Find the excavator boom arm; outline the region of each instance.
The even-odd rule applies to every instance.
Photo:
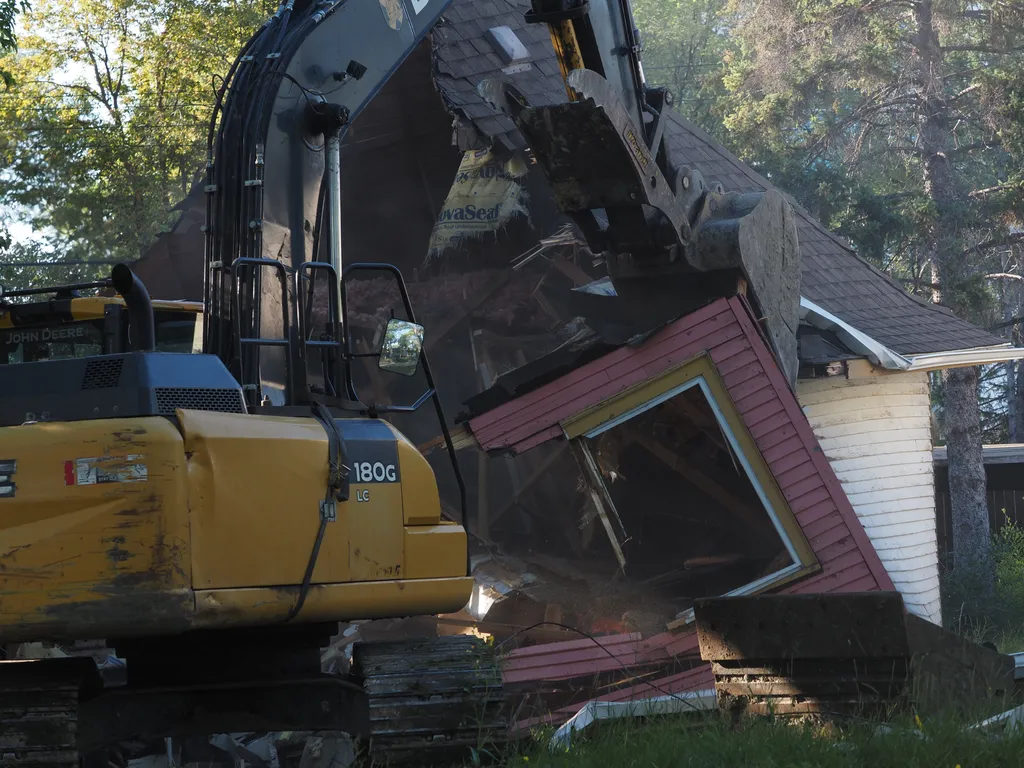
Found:
[[[234,63],[220,93],[220,110],[211,119],[207,176],[205,336],[204,349],[226,361],[256,402],[268,396],[273,404],[293,402],[303,383],[292,381],[288,370],[295,367],[293,348],[242,340],[295,338],[295,277],[308,262],[329,261],[335,274],[341,273],[339,146],[350,125],[446,10],[452,0],[288,0],[252,37]]]

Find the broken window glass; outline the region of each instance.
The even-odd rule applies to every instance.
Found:
[[[746,463],[737,453],[727,427],[697,378],[685,389],[646,409],[640,409],[568,444],[555,442],[533,453],[514,484],[491,498],[486,530],[503,566],[530,577],[530,583],[513,590],[516,599],[501,599],[488,611],[487,620],[519,625],[553,619],[594,632],[637,631],[652,635],[690,609],[697,598],[755,589],[795,564],[789,549],[762,500]],[[490,462],[495,486],[502,478],[496,460]]]
[[[719,421],[702,387],[695,381],[691,387],[656,405],[583,440],[593,458],[626,536],[621,545],[629,578],[645,582],[686,611],[697,597],[721,595],[765,578],[793,564],[793,560],[739,456],[733,450],[727,427]]]

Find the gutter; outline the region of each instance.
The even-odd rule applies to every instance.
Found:
[[[960,367],[969,367],[1024,359],[1024,347],[1015,347],[1008,343],[1003,345],[925,354],[910,356],[912,363],[908,371],[932,371]]]
[[[1017,465],[1024,463],[1024,444],[1015,443],[1013,444],[990,444],[982,446],[984,464],[987,466],[992,465],[1004,465],[1008,464]],[[946,446],[938,446],[933,449],[933,461],[936,466],[948,466],[948,452]],[[1024,680],[1024,653],[1020,653],[1019,664],[1020,678]]]
[[[1024,347],[1015,347],[1008,343],[992,346],[904,356],[894,351],[802,296],[800,302],[800,321],[819,329],[833,332],[853,353],[862,355],[876,365],[889,370],[912,372],[927,372],[959,367],[970,367],[1024,359]]]

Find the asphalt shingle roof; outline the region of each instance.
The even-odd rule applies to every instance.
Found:
[[[834,235],[791,199],[797,214],[802,270],[801,295],[898,353],[907,355],[1001,345],[1006,341],[954,316],[950,310],[912,297],[900,285],[856,255],[846,242]],[[525,145],[510,119],[491,110],[476,93],[477,84],[486,77],[502,76],[503,62],[485,35],[490,27],[509,26],[532,55],[529,70],[507,73],[535,106],[566,101],[566,95],[546,25],[527,25],[522,17],[530,4],[524,0],[455,0],[434,32],[434,80],[449,110],[459,119],[459,141],[463,149],[486,147],[496,143],[517,149]],[[696,167],[710,182],[719,181],[727,191],[747,192],[767,189],[773,186],[698,127],[674,112],[665,133],[675,163]]]

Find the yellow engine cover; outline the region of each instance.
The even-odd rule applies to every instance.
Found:
[[[294,607],[320,524],[320,508],[328,486],[328,438],[322,426],[313,419],[178,410],[176,421],[159,417],[31,424],[0,430],[0,641],[166,635],[194,629],[282,623]],[[336,504],[336,520],[328,523],[309,592],[296,623],[455,612],[468,602],[473,580],[466,576],[466,535],[462,526],[441,520],[437,484],[431,466],[407,439],[382,420],[348,419],[340,422],[351,469],[350,501]]]

